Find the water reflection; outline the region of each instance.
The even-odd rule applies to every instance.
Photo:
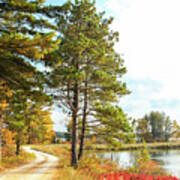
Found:
[[[151,156],[151,159],[160,163],[161,165],[166,171],[174,176],[175,176],[180,178],[180,151],[178,150],[170,150],[168,151],[156,151],[150,152]],[[126,168],[132,166],[135,161],[135,158],[139,152],[135,151],[131,152],[129,151],[125,151],[127,152],[110,152],[102,154],[98,154],[99,157],[103,158],[107,158],[115,162],[115,161],[118,162],[119,166],[123,168]]]
[[[99,154],[98,155],[99,157],[109,159],[114,162],[118,162],[118,163],[120,166],[121,167],[125,168],[130,166],[133,165],[135,158],[135,154],[132,153],[134,152],[128,153],[130,152],[107,152],[109,153]]]

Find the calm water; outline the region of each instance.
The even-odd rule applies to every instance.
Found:
[[[172,175],[180,178],[180,150],[171,150],[167,151],[160,151],[150,152],[151,155],[151,159],[161,163],[163,165],[161,165],[166,171],[167,172],[172,174]],[[110,152],[102,154],[98,154],[98,156],[102,158],[106,158],[110,159],[119,163],[120,167],[126,168],[127,167],[131,166],[135,160],[135,156],[136,156],[138,152],[133,151],[133,152],[128,151],[126,152]]]

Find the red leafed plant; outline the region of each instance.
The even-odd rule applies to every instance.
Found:
[[[179,180],[178,178],[169,176],[162,177],[158,176],[151,175],[137,174],[130,174],[122,172],[120,173],[105,175],[103,175],[99,176],[99,180]]]

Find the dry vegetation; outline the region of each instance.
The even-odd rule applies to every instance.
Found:
[[[59,159],[59,170],[55,180],[95,180],[98,175],[106,173],[117,172],[118,170],[117,165],[109,162],[111,161],[107,160],[102,160],[96,157],[94,156],[96,155],[89,156],[85,155],[83,159],[79,163],[79,165],[77,169],[72,168],[70,165],[70,149],[68,145],[45,145],[41,146],[33,146],[33,149],[41,151],[52,154],[58,157]]]
[[[16,156],[15,150],[15,146],[5,146],[7,147],[3,147],[2,152],[2,162],[0,166],[0,171],[3,171],[10,168],[14,168],[21,165],[28,163],[34,160],[35,160],[35,156],[34,154],[25,152],[22,149],[19,156]]]

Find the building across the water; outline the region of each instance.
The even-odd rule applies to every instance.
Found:
[[[71,137],[71,134],[67,132],[65,132],[55,131],[55,136],[56,134],[55,141],[57,143],[60,141],[70,141]]]

